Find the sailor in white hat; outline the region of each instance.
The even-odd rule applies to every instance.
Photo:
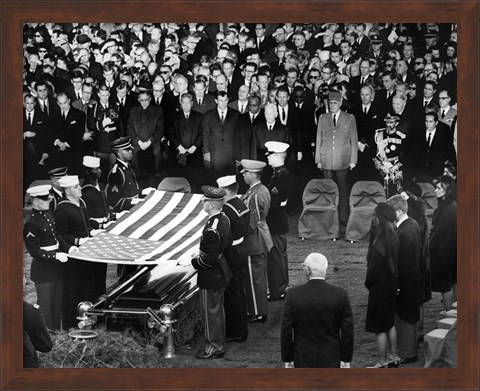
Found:
[[[232,244],[225,249],[224,254],[232,272],[232,277],[228,286],[225,291],[224,304],[226,321],[225,326],[226,342],[240,342],[245,341],[248,335],[247,314],[247,300],[245,291],[247,271],[247,258],[244,239],[248,231],[250,219],[250,214],[248,209],[245,204],[241,201],[237,194],[239,186],[235,175],[228,175],[217,179],[218,186],[226,192],[225,203],[222,210],[230,221],[232,237]]]
[[[268,164],[273,168],[272,176],[267,187],[270,193],[271,199],[270,209],[266,219],[272,238],[273,246],[268,254],[267,271],[269,290],[269,300],[274,300],[283,299],[289,282],[288,269],[287,244],[287,234],[289,230],[287,210],[287,203],[293,188],[293,182],[292,177],[289,171],[285,166],[285,161],[289,144],[275,141],[266,142]]]
[[[80,185],[78,176],[74,175],[68,175],[59,179],[59,183],[62,188],[64,193],[64,197],[59,203],[55,211],[55,222],[59,233],[68,244],[75,246],[79,246],[85,243],[90,236],[90,229],[89,218],[86,205],[82,198],[82,190]],[[91,293],[93,269],[90,262],[81,261],[72,259],[64,267],[64,298],[62,314],[62,325],[64,329],[68,329],[72,327],[77,327],[78,322],[76,318],[78,314],[76,308],[79,302],[87,300],[96,300]]]
[[[26,249],[32,257],[30,277],[35,284],[37,302],[40,307],[46,326],[51,330],[60,330],[61,318],[61,308],[63,293],[62,269],[61,264],[68,261],[67,253],[72,246],[66,243],[57,231],[52,211],[48,208],[53,198],[51,194],[51,185],[45,184],[30,187],[27,191],[32,201],[32,212],[25,224],[23,234]]]
[[[55,210],[58,203],[63,197],[63,192],[61,187],[58,182],[60,178],[68,174],[68,167],[64,166],[65,167],[59,167],[49,170],[48,174],[52,183],[52,189],[51,193],[53,197],[52,201],[50,205],[52,212]]]

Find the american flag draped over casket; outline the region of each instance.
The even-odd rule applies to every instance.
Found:
[[[177,193],[154,190],[147,197],[103,232],[90,239],[79,248],[79,252],[75,253],[75,258],[86,261],[134,265],[159,264],[165,261],[176,261],[186,258],[190,258],[192,254],[198,247],[202,231],[208,215],[202,209],[201,194]]]

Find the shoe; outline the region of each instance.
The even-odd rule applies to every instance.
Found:
[[[417,361],[418,361],[418,355],[408,358],[401,358],[400,361],[401,364],[408,364],[413,363]]]
[[[267,296],[267,300],[270,301],[283,300],[285,297],[285,293],[283,293],[278,297],[272,297],[269,295]]]
[[[368,366],[365,368],[388,368],[388,363],[384,364],[382,364],[379,362],[376,363],[372,366]]]
[[[224,357],[224,351],[219,351],[208,354],[205,351],[201,350],[195,356],[195,358],[200,359],[215,359]]]
[[[401,359],[398,357],[395,358],[390,360],[387,365],[389,369],[390,368],[398,368],[400,365]]]
[[[267,315],[250,315],[248,319],[249,324],[250,323],[257,322],[266,322],[267,318]]]
[[[246,341],[246,337],[229,337],[224,341],[229,342],[242,342]]]

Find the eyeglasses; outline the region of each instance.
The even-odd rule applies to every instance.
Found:
[[[423,65],[423,62],[415,62],[414,65]]]
[[[160,71],[160,74],[167,74],[170,72],[168,71]]]
[[[309,76],[309,79],[317,79],[320,77],[318,76]]]
[[[412,86],[408,88],[411,90],[416,90],[417,89],[416,86]]]
[[[47,50],[42,49],[44,50],[40,50],[37,52],[42,53],[47,53]]]
[[[322,70],[321,73],[325,75],[329,75],[332,73],[330,72],[326,72]]]
[[[41,37],[43,36],[39,34],[35,34],[34,37]]]
[[[217,42],[222,42],[225,40],[223,39],[216,39]]]
[[[440,101],[441,100],[449,99],[451,97],[439,97]]]

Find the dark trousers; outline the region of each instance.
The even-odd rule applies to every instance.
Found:
[[[336,183],[338,187],[339,191],[339,218],[340,222],[346,225],[349,215],[349,201],[348,178],[348,168],[343,170],[324,170],[324,177],[327,179],[333,179]]]
[[[200,289],[199,291],[200,307],[202,319],[205,328],[204,333],[205,337],[204,350],[208,355],[219,351],[223,351],[223,347],[225,339],[225,323],[224,300],[224,288],[219,288],[217,289]]]
[[[49,330],[59,331],[61,324],[63,290],[63,281],[59,279],[56,280],[38,283],[35,283],[35,287],[37,296],[37,304],[39,305],[45,324]]]
[[[245,268],[232,270],[232,277],[225,291],[224,303],[226,323],[226,338],[247,338],[248,334],[247,315],[247,301],[245,289],[245,283],[246,273]]]
[[[267,286],[267,277],[266,275],[267,253],[261,254],[248,256],[247,265],[248,274],[246,287],[247,299],[247,306],[248,314],[253,315],[268,315]]]
[[[269,292],[271,299],[278,299],[284,293],[289,281],[288,272],[287,242],[287,238],[286,234],[272,234],[273,246],[267,256],[267,272]]]

